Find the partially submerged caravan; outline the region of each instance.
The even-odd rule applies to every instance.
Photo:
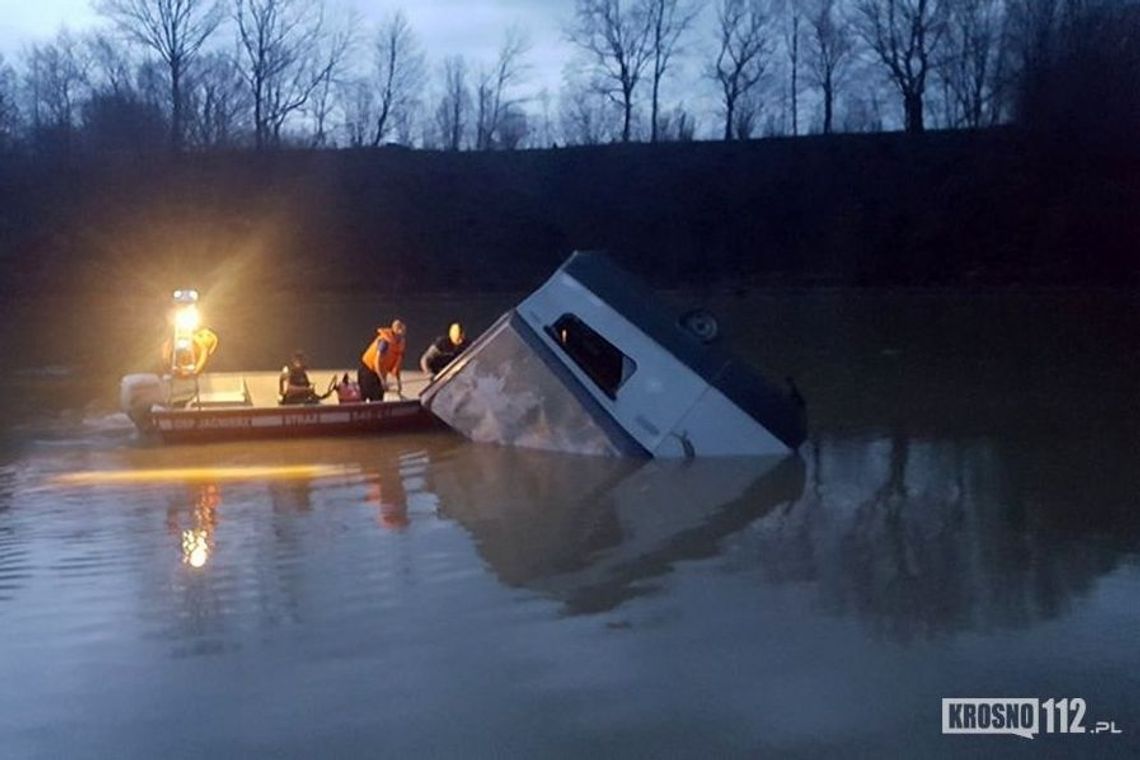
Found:
[[[716,344],[716,321],[703,312],[674,316],[645,285],[598,253],[576,253],[542,286],[497,322],[426,388],[420,398],[425,408],[457,431],[476,441],[585,454],[673,457],[783,454],[797,449],[807,435],[804,402],[793,388],[779,388]]]

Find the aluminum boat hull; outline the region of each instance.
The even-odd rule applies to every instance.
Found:
[[[420,372],[405,373],[404,398],[390,391],[381,402],[338,403],[335,395],[314,404],[282,405],[276,401],[277,374],[270,372],[205,373],[196,381],[174,381],[154,375],[128,375],[121,383],[121,406],[141,432],[167,443],[199,443],[235,440],[404,433],[442,427],[439,421],[421,406],[418,395],[429,379]],[[316,383],[326,382],[328,378],[344,376],[346,370],[312,370],[309,374]]]

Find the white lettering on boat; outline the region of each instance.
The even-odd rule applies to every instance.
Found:
[[[386,403],[348,410],[316,407],[310,410],[292,410],[275,414],[189,414],[181,413],[176,416],[157,416],[156,421],[158,429],[167,432],[208,430],[267,428],[290,428],[350,425],[365,425],[391,418],[412,416],[420,411],[416,404],[404,404]]]

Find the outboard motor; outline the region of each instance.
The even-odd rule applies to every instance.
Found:
[[[153,420],[151,416],[152,406],[164,404],[168,395],[168,385],[156,374],[143,373],[126,375],[121,381],[120,390],[120,407],[140,431],[147,432],[153,428]]]

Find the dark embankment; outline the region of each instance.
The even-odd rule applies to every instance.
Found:
[[[62,160],[13,155],[0,159],[0,248],[9,295],[99,290],[135,294],[165,290],[181,283],[353,292],[524,290],[539,282],[574,248],[606,248],[661,287],[802,284],[879,285],[1134,284],[1140,280],[1140,149],[1051,146],[1012,130],[905,135],[900,134],[763,140],[754,142],[608,146],[508,153],[437,153],[388,148],[364,151],[75,156]]]

